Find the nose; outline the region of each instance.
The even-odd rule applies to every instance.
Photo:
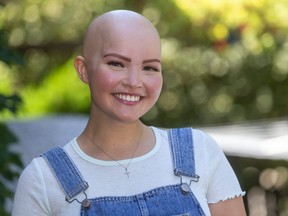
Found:
[[[123,80],[122,79],[122,84],[127,87],[132,88],[140,88],[142,85],[141,75],[139,70],[135,69],[130,69],[132,70],[128,70]]]

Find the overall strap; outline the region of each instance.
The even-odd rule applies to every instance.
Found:
[[[66,196],[66,200],[70,200],[78,194],[85,191],[89,186],[87,182],[85,182],[81,174],[73,162],[69,157],[65,151],[60,147],[55,147],[41,155],[46,160],[58,181],[62,187],[63,190]]]
[[[175,175],[180,176],[188,176],[194,178],[198,180],[199,177],[195,172],[194,147],[193,140],[193,132],[191,127],[187,128],[174,128],[169,130],[168,132],[168,136],[171,150],[172,154],[174,173]]]

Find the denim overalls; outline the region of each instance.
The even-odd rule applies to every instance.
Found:
[[[198,216],[205,215],[201,207],[193,193],[190,189],[189,185],[193,181],[198,182],[199,176],[195,174],[194,157],[194,148],[191,128],[180,128],[176,129],[170,129],[168,132],[170,146],[173,158],[174,174],[179,177],[179,184],[165,186],[153,189],[149,191],[131,196],[107,197],[87,198],[85,190],[89,187],[87,181],[86,183],[79,171],[69,157],[61,147],[57,147],[50,150],[42,155],[47,161],[54,173],[66,196],[66,201],[71,202],[76,201],[81,203],[81,216],[114,215],[120,216],[125,215],[138,216],[159,215],[172,216],[189,215]],[[86,197],[82,202],[73,198],[80,193],[84,193]],[[191,181],[187,183],[182,181],[182,176],[186,176],[191,177]]]

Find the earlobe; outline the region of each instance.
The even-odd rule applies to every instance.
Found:
[[[88,83],[88,76],[85,62],[85,58],[82,56],[77,56],[74,61],[74,66],[78,75],[78,76],[84,83]]]

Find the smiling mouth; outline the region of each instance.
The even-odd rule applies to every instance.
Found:
[[[121,94],[115,94],[115,97],[121,100],[127,101],[130,102],[136,102],[140,101],[140,96],[129,95]]]

